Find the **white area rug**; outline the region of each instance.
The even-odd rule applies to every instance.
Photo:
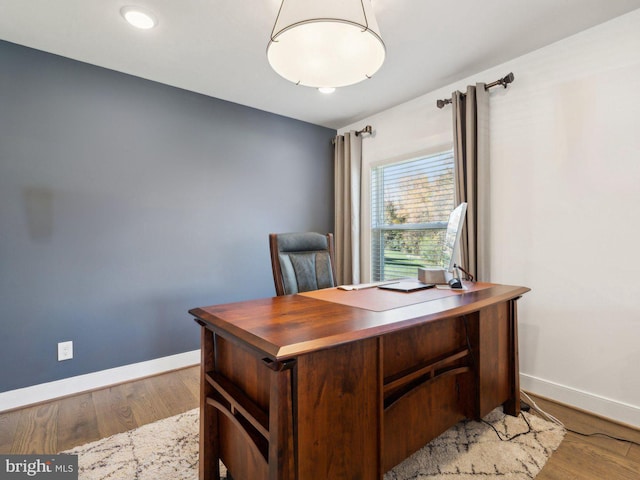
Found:
[[[533,479],[542,468],[553,451],[560,445],[565,433],[563,429],[551,423],[529,414],[516,418],[505,415],[497,408],[484,419],[496,429],[483,422],[467,421],[461,422],[431,442],[385,475],[383,480],[478,480],[482,479],[519,480]],[[198,408],[188,412],[72,449],[65,452],[79,455],[79,480],[196,480],[198,476]],[[220,473],[227,474],[223,466]],[[499,439],[513,438],[507,442]]]

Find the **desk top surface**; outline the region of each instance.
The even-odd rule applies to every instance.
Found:
[[[189,311],[199,322],[226,338],[241,343],[273,360],[282,360],[313,351],[349,342],[382,335],[426,322],[470,313],[484,307],[517,298],[530,290],[524,287],[483,283],[465,284],[469,289],[460,291],[430,289],[408,293],[376,289],[344,291],[335,288],[284,296],[196,308]]]

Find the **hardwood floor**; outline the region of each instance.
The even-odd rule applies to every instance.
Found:
[[[640,480],[640,446],[603,437],[584,437],[568,431],[558,450],[556,450],[535,480]],[[640,430],[620,425],[593,415],[547,400],[532,396],[537,405],[564,423],[567,428],[584,433],[599,432],[640,443]]]
[[[199,379],[198,366],[180,370],[38,405],[0,414],[0,454],[54,453],[121,432],[198,407]],[[568,432],[563,442],[535,480],[640,480],[640,446],[600,437],[584,437]],[[640,430],[622,426],[553,402],[535,397],[536,404],[559,419],[569,428],[587,433],[596,431],[640,442]]]
[[[147,424],[198,407],[199,403],[199,367],[192,367],[172,372],[110,387],[0,414],[0,454],[44,454],[55,453]]]

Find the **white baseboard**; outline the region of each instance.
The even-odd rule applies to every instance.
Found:
[[[593,413],[636,428],[640,428],[640,407],[597,395],[521,373],[520,376],[520,385],[523,390]]]
[[[61,397],[97,389],[116,384],[134,380],[140,378],[194,365],[200,364],[200,350],[192,351],[138,363],[96,372],[0,393],[0,412],[17,408]]]

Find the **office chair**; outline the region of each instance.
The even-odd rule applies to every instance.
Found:
[[[278,296],[298,293],[332,287],[336,287],[334,257],[333,235],[329,233],[325,235],[318,233],[309,232],[307,233],[296,233],[270,234],[269,239],[272,265],[275,288]]]

